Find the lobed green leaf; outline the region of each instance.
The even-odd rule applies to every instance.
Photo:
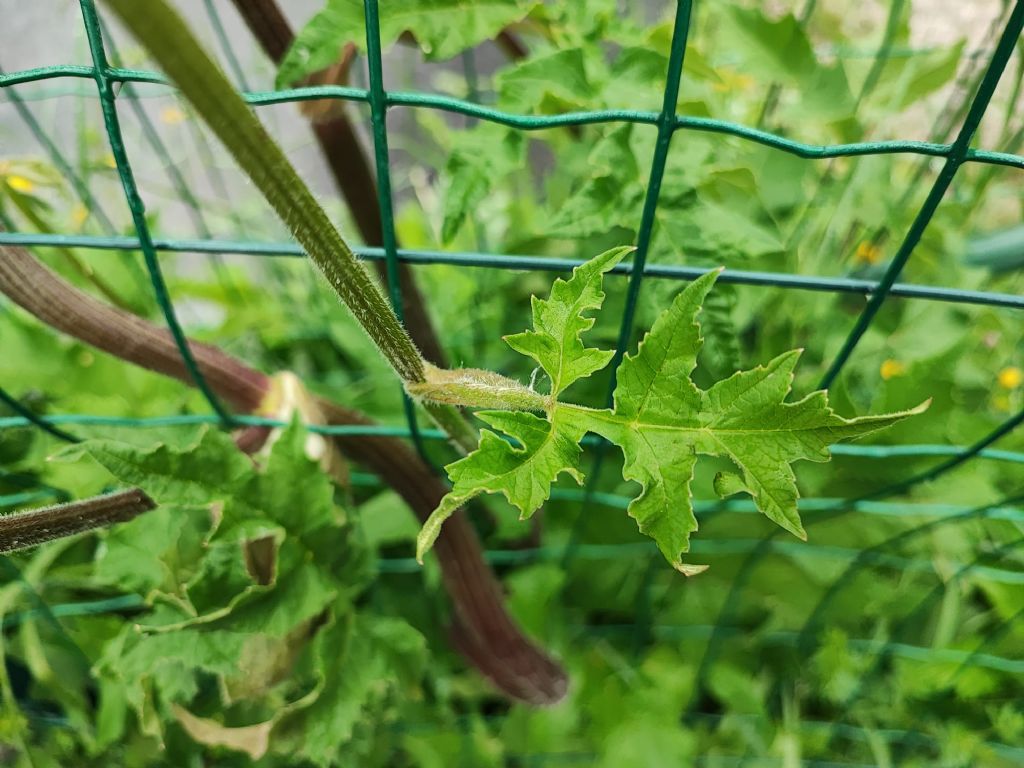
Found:
[[[641,493],[627,507],[642,533],[652,538],[671,565],[689,576],[705,568],[683,563],[681,555],[689,550],[689,537],[698,527],[691,496],[691,483],[699,453],[729,459],[740,474],[720,475],[715,488],[723,495],[746,491],[764,515],[799,538],[807,538],[797,510],[798,491],[792,464],[799,460],[828,461],[830,443],[864,436],[923,410],[928,403],[910,411],[847,420],[830,409],[825,391],[814,392],[795,402],[787,402],[800,350],[785,352],[765,365],[736,373],[703,391],[691,380],[703,342],[697,317],[721,269],[706,272],[680,293],[647,333],[634,354],[626,355],[618,368],[613,410],[595,410],[556,399],[565,388],[605,366],[612,353],[585,347],[580,336],[595,322],[588,312],[601,306],[603,276],[629,249],[613,249],[576,268],[570,281],[556,280],[548,300],[533,299],[533,329],[507,338],[511,347],[537,361],[551,380],[551,394],[544,417],[521,411],[489,411],[478,414],[486,422],[515,440],[518,446],[485,429],[478,450],[447,468],[454,487],[423,527],[418,540],[418,558],[434,543],[444,520],[469,499],[481,493],[501,493],[527,518],[548,498],[551,485],[563,471],[582,483],[580,440],[591,431],[619,446],[624,455],[623,478],[640,483]]]

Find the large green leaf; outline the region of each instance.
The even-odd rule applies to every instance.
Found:
[[[348,627],[354,614],[354,601],[369,576],[367,556],[349,521],[336,505],[330,480],[306,452],[306,432],[296,423],[283,430],[259,465],[240,453],[228,435],[206,428],[179,445],[138,446],[115,440],[93,440],[65,449],[62,457],[71,461],[88,455],[122,481],[143,487],[162,503],[153,516],[133,521],[129,537],[114,529],[99,556],[99,570],[108,584],[145,591],[153,609],[135,619],[107,649],[97,669],[108,686],[118,686],[148,733],[160,737],[164,726],[153,714],[172,705],[183,707],[177,718],[189,724],[192,737],[232,748],[233,723],[193,719],[189,706],[201,693],[202,675],[214,675],[228,698],[245,702],[256,711],[294,693],[302,698],[265,722],[271,753],[292,744],[286,735],[278,745],[277,723],[287,730],[300,721],[317,744],[306,755],[318,765],[336,764],[340,749],[352,738],[352,725],[370,715],[363,709],[380,705],[375,691],[404,669],[392,669],[389,655],[369,667],[362,646],[370,641],[360,628],[352,652],[337,659],[341,649],[322,650],[322,627]],[[367,633],[393,635],[416,656],[423,639],[403,622],[366,620]],[[320,684],[312,691],[296,677],[297,689],[287,687],[300,658]],[[398,653],[396,664],[408,666]]]
[[[480,416],[519,443],[517,448],[490,431],[483,431],[479,450],[448,467],[454,486],[425,525],[418,540],[419,557],[433,543],[444,520],[458,507],[482,492],[500,492],[527,517],[548,498],[551,483],[564,471],[581,483],[579,441],[590,431],[620,446],[624,456],[623,477],[638,482],[643,490],[627,509],[643,533],[653,538],[669,563],[688,575],[704,568],[682,563],[681,555],[689,549],[689,535],[697,529],[690,488],[698,453],[731,460],[741,477],[718,485],[726,490],[748,492],[761,512],[787,530],[805,539],[797,508],[798,490],[791,464],[799,460],[828,461],[830,443],[869,434],[921,410],[848,419],[833,413],[822,390],[788,403],[798,351],[786,352],[763,366],[734,374],[703,391],[691,379],[702,343],[697,315],[720,270],[710,271],[690,284],[657,320],[634,354],[626,356],[618,369],[613,410],[597,410],[556,400],[565,387],[605,366],[611,354],[584,347],[579,335],[594,323],[586,313],[602,304],[602,276],[629,251],[615,248],[578,267],[569,281],[555,281],[549,300],[534,299],[534,330],[508,337],[510,346],[538,361],[553,383],[544,418],[526,412],[486,412]]]
[[[854,101],[843,67],[836,63],[827,65],[820,62],[803,25],[791,13],[773,20],[761,10],[727,5],[720,17],[723,24],[722,43],[728,46],[728,50],[740,57],[748,71],[766,79],[791,87],[799,94],[801,114],[820,119],[837,120],[849,117],[853,113]]]
[[[380,4],[379,15],[382,46],[389,45],[404,33],[411,33],[429,59],[444,60],[497,35],[507,26],[524,18],[537,3],[533,0],[412,0],[408,2],[386,2]],[[291,85],[312,73],[329,66],[339,59],[343,46],[352,43],[365,50],[366,33],[362,0],[327,0],[325,7],[315,15],[297,35],[281,63],[277,78],[277,87]]]

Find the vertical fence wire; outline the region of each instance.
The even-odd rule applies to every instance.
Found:
[[[0,386],[0,402],[32,424],[54,437],[66,442],[77,443],[79,439],[56,426],[51,424],[27,407]]]
[[[918,213],[880,282],[830,367],[819,383],[819,389],[828,389],[842,370],[888,296],[890,290],[918,244],[958,170],[965,160],[973,138],[1024,27],[1024,0],[1017,0],[959,133],[947,152],[945,162]]]
[[[388,96],[384,88],[378,0],[364,0],[369,86],[369,92],[379,204],[381,216],[381,225],[386,267],[387,289],[391,305],[400,322],[404,322],[404,316],[395,228],[387,129]],[[411,438],[418,452],[426,459],[425,449],[418,425],[415,405],[402,386],[401,393],[405,415]]]
[[[213,239],[213,233],[207,222],[202,206],[179,168],[179,164],[172,159],[171,154],[142,103],[133,83],[124,83],[122,90],[134,115],[142,130],[143,136],[170,182],[177,199],[184,203],[197,235],[206,239]],[[219,254],[211,254],[211,260],[216,280],[224,291],[239,303],[245,304],[245,296],[227,272],[223,256]],[[120,55],[101,16],[99,19],[101,36],[106,39],[111,59],[116,67],[123,67]]]
[[[637,244],[630,269],[625,304],[614,354],[607,368],[612,371],[605,404],[611,407],[616,386],[616,371],[630,342],[645,268],[653,234],[656,212],[673,133],[678,128],[676,119],[678,98],[692,14],[693,0],[677,0],[662,108],[657,120],[657,135],[637,237]],[[606,441],[600,441],[595,450],[595,455],[586,484],[586,495],[570,534],[563,559],[563,567],[571,563],[586,523],[590,497],[596,489],[608,446]]]
[[[107,74],[108,66],[97,13],[92,0],[79,0],[93,64],[93,77],[98,90],[105,128],[118,171],[158,304],[190,376],[211,407],[225,425],[233,425],[233,419],[203,376],[189,347],[187,339],[177,317],[162,273],[145,214],[145,208],[134,179],[120,127],[112,81]]]

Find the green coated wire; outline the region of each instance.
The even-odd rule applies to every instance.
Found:
[[[1021,608],[1009,617],[1001,622],[994,630],[987,632],[980,642],[960,664],[949,680],[949,685],[953,687],[966,671],[976,666],[975,658],[987,656],[983,649],[991,647],[1004,638],[1013,630],[1019,627],[1021,621],[1024,617],[1024,608]],[[1024,540],[1019,540],[1018,544],[1024,543]]]
[[[45,493],[48,498],[54,498],[59,502],[66,502],[71,500],[72,496],[67,490],[45,483],[33,474],[27,472],[9,471],[0,468],[0,482],[22,489],[31,489],[40,493]]]
[[[47,491],[34,491],[15,494],[0,495],[0,508],[19,506],[25,506],[53,498],[53,494]]]
[[[764,537],[750,555],[745,559],[731,582],[719,612],[719,623],[724,625],[735,612],[740,594],[750,580],[756,567],[768,553],[774,550],[779,530],[773,530]],[[718,635],[712,635],[702,654],[693,695],[687,708],[688,713],[694,712],[697,698],[696,692],[704,685],[711,667],[719,654],[722,638]],[[856,500],[843,500],[830,509],[821,510],[821,514],[809,517],[804,524],[808,527],[842,517],[855,509]],[[1001,505],[997,502],[968,510],[952,518],[947,518],[941,522],[984,516]],[[872,552],[865,557],[874,557],[878,552]]]
[[[976,565],[986,554],[997,555],[1019,548],[1024,542],[1024,538],[1019,538],[1001,546],[991,553],[983,553],[978,555],[970,562],[964,564],[947,580],[940,580],[932,589],[930,593],[924,596],[912,610],[907,612],[891,629],[890,636],[897,636],[905,629],[923,620],[922,612],[936,601],[942,592],[951,585],[957,585],[964,575],[976,569]],[[868,681],[880,675],[891,651],[886,643],[873,649],[874,655],[871,669],[865,671],[860,675],[858,684],[852,693],[847,696],[843,703],[843,710],[839,719],[843,719],[853,706],[865,693]],[[961,652],[961,657],[957,660],[949,660],[958,663],[961,669],[970,666],[986,666],[976,661],[983,658],[990,658],[990,654],[982,654],[979,647],[969,652]]]
[[[673,134],[677,126],[676,112],[686,48],[691,20],[692,0],[678,0],[675,16],[662,108],[657,121],[658,131],[642,213],[637,236],[637,245],[632,262],[626,296],[626,301],[614,354],[608,367],[612,371],[611,382],[606,398],[607,404],[611,406],[615,383],[615,372],[631,339],[634,320],[646,263],[654,228],[655,216]]]
[[[676,125],[676,114],[687,43],[691,26],[692,0],[677,0],[662,107],[657,124],[658,131],[637,236],[637,244],[632,263],[616,346],[608,368],[611,372],[606,398],[606,407],[612,407],[617,381],[617,371],[632,337],[636,312],[654,228],[655,218],[670,147]],[[638,587],[637,600],[637,621],[633,636],[632,650],[635,658],[651,640],[651,591],[654,575],[654,560],[650,560]],[[587,519],[586,510],[589,505],[589,495],[584,498],[572,528],[562,561],[566,567],[571,562]],[[601,444],[597,449],[585,491],[590,494],[596,492],[607,447]]]
[[[385,105],[429,108],[472,117],[528,131],[595,124],[626,123],[658,125],[659,113],[633,109],[612,109],[562,113],[557,115],[519,115],[473,103],[459,98],[416,92],[390,91],[385,93]],[[675,128],[728,135],[754,142],[806,159],[823,159],[875,155],[902,154],[944,157],[950,153],[951,145],[927,141],[901,140],[815,145],[725,120],[678,115],[674,120]],[[324,85],[240,94],[247,103],[257,106],[327,99],[336,99],[370,103],[370,90],[346,86]],[[79,65],[53,65],[23,70],[0,76],[0,87],[59,77],[93,78],[92,69]],[[968,148],[962,161],[1024,168],[1024,156],[1010,153]],[[168,85],[166,79],[158,73],[146,70],[107,68],[107,77],[112,82],[132,82]]]
[[[679,119],[677,127],[726,133],[761,142],[802,157],[817,158],[904,152],[950,158],[955,145],[936,144],[925,142],[866,142],[820,147],[794,142],[760,131],[718,121],[695,119]],[[409,105],[432,106],[436,109],[445,109],[499,122],[516,120],[515,116],[504,116],[499,113],[488,116],[474,113],[475,105],[458,104],[456,99],[446,99],[416,94],[384,94],[384,109],[388,103],[405,103]],[[544,122],[523,118],[527,123],[515,126],[532,130],[567,124],[585,124],[591,122],[605,122],[602,118],[614,118],[643,123],[655,123],[650,114],[625,111],[608,111],[602,115],[588,114],[561,116]],[[976,456],[980,456],[1011,453],[987,451],[987,446],[1019,424],[1024,414],[1019,414],[965,451],[960,450],[948,461],[928,472],[933,477]],[[1024,167],[1024,161],[1018,156],[1005,153],[987,153],[972,151],[967,147],[959,164],[966,162],[983,162],[1014,167]],[[876,295],[881,285],[861,281],[848,283],[846,289]],[[421,256],[425,263],[430,263],[431,254],[401,254],[392,248],[389,254],[385,248],[384,258],[388,260],[389,268],[404,255]],[[270,103],[285,91],[267,95],[250,94],[250,101],[256,103]],[[936,455],[953,450],[951,446],[932,446]],[[893,281],[887,292],[896,296],[899,289]],[[17,82],[16,78],[0,79],[0,85]],[[140,77],[142,82],[159,82],[159,78],[146,80],[144,72]],[[299,97],[321,97],[325,94],[306,93]],[[844,290],[834,286],[826,286],[816,290]],[[787,275],[771,275],[767,272],[769,280],[783,278]],[[645,265],[641,265],[639,275],[649,274]],[[354,88],[348,97],[361,98]],[[371,100],[371,95],[365,91],[362,100]],[[486,265],[512,266],[507,262],[503,264],[494,263]],[[1020,308],[1018,304],[1009,303],[1004,305]],[[376,3],[368,2],[368,6],[373,6],[376,13]],[[688,279],[681,272],[677,279]],[[342,93],[335,93],[339,97],[347,97]],[[142,242],[140,237],[135,247]],[[310,91],[324,89],[306,89]]]
[[[919,538],[946,524],[955,524],[987,517],[992,510],[998,507],[1017,503],[1024,500],[1024,496],[1007,497],[1000,502],[980,506],[955,516],[932,520],[901,532],[877,544],[861,550],[861,552],[839,577],[831,581],[828,588],[809,613],[800,632],[801,640],[800,649],[809,653],[813,635],[823,627],[823,616],[828,607],[834,602],[836,595],[858,576],[863,565],[869,562],[870,558],[882,551]]]
[[[675,126],[678,97],[692,12],[692,0],[677,0],[662,109],[656,121],[658,131],[641,218],[638,229],[636,250],[629,271],[626,300],[614,353],[608,366],[611,375],[606,397],[606,405],[611,408],[616,382],[616,372],[631,338],[635,314],[652,236],[657,206],[672,137]],[[608,446],[603,441],[597,448],[585,486],[586,495],[570,531],[561,562],[562,568],[567,568],[573,559],[587,521],[586,509],[591,495],[596,492]]]
[[[232,424],[232,418],[207,383],[197,365],[176,315],[159,264],[145,217],[145,209],[136,185],[121,132],[115,102],[113,82],[108,76],[109,67],[104,50],[98,17],[92,0],[79,0],[93,63],[92,74],[98,89],[105,127],[141,248],[157,300],[189,374],[211,407],[226,425]]]
[[[384,88],[379,14],[377,0],[364,0],[369,86],[369,95],[377,181],[377,193],[381,216],[381,230],[384,249],[388,295],[392,307],[400,322],[404,322],[404,311],[400,281],[394,217],[387,129],[387,96]],[[403,407],[411,438],[419,454],[429,464],[421,437],[414,403],[402,386],[401,392]]]
[[[874,293],[844,342],[838,354],[819,384],[819,389],[828,389],[839,374],[885,301],[891,288],[915,249],[952,182],[960,166],[967,158],[972,140],[1024,27],[1024,0],[1018,0],[1008,20],[977,93],[972,101],[960,132],[946,154],[946,160],[917,215],[879,284],[878,290]]]
[[[878,498],[904,492],[917,485],[934,480],[968,461],[979,454],[1000,439],[1011,432],[1024,422],[1024,408],[970,446],[962,450],[936,466],[872,493],[864,498]]]
[[[380,203],[387,227],[391,228],[391,245],[385,240],[385,249],[365,249],[365,257],[385,260],[388,268],[389,288],[396,311],[401,313],[401,296],[396,294],[397,263],[449,263],[489,267],[559,271],[570,269],[580,262],[487,254],[449,254],[425,251],[399,251],[394,241],[394,226],[387,158],[386,111],[389,106],[400,105],[444,110],[528,130],[540,130],[566,125],[577,125],[621,121],[659,126],[659,142],[664,130],[670,138],[673,130],[684,129],[720,133],[763,144],[797,156],[811,159],[896,153],[906,153],[946,158],[945,169],[951,169],[946,180],[942,173],[909,233],[901,250],[904,264],[917,244],[911,240],[914,234],[919,239],[960,165],[969,161],[1024,169],[1024,157],[1006,152],[992,152],[970,149],[968,129],[974,120],[973,133],[999,77],[994,71],[1012,26],[1016,25],[1015,38],[1021,29],[1021,3],[1017,4],[958,138],[951,145],[928,142],[865,142],[825,146],[809,145],[756,129],[718,120],[674,116],[675,99],[672,100],[672,119],[665,118],[666,108],[659,114],[626,110],[610,110],[554,116],[527,116],[511,115],[464,101],[433,95],[384,91],[380,62],[379,23],[376,0],[366,0],[368,44],[376,47],[377,78],[371,53],[370,90],[330,86],[246,94],[247,102],[255,105],[279,103],[328,97],[368,102],[374,115],[375,155],[381,187],[387,186],[386,198],[382,190]],[[844,346],[847,359],[860,338],[851,340],[862,323],[865,331],[878,307],[870,312],[872,305],[879,305],[890,295],[988,305],[1019,309],[1024,307],[1024,298],[1010,295],[898,284],[895,280],[903,265],[894,261],[882,281],[876,282],[765,273],[732,271],[723,276],[723,281],[790,288],[871,294],[871,301]],[[947,460],[897,486],[891,486],[860,500],[804,499],[804,509],[817,506],[826,513],[846,514],[839,507],[860,511],[879,510],[887,506],[870,498],[890,495],[917,483],[933,479],[976,457],[1021,462],[1021,454],[990,449],[990,445],[1024,421],[1022,411],[967,448],[952,446],[840,446],[834,453],[871,458],[894,456],[949,456]],[[114,107],[109,82],[130,82],[163,83],[163,78],[153,73],[102,67],[91,42],[95,67],[48,67],[0,76],[0,87],[61,76],[87,77],[97,80],[105,118]],[[156,265],[156,250],[198,250],[202,252],[229,252],[214,250],[222,244],[211,241],[154,241],[136,219],[138,238],[88,238],[84,247],[97,247],[111,250],[142,249],[148,264]],[[635,311],[641,280],[647,276],[686,280],[695,278],[703,270],[651,267],[645,263],[647,247],[632,264],[621,266],[619,272],[631,275],[627,296],[633,295],[632,305],[628,302],[619,342],[632,331],[631,313]],[[21,426],[30,423],[52,431],[55,423],[83,423],[182,424],[211,423],[217,420],[211,416],[183,417],[144,420],[116,419],[72,415],[43,418],[30,414],[0,420],[0,426]],[[755,552],[755,557],[749,558],[745,566],[757,560],[756,554],[761,550],[786,551],[787,546],[810,555],[806,544],[795,548],[788,542],[750,541],[700,543],[700,548],[717,546],[719,552]],[[956,653],[962,663],[973,663],[974,655],[980,656],[981,666],[994,664],[1003,671],[1018,673],[1024,669],[1024,663],[985,655]],[[553,497],[607,503],[610,499],[625,505],[629,499],[612,495],[555,489]],[[271,244],[233,244],[257,255],[301,255],[298,251],[283,253],[293,247]],[[407,406],[408,428],[379,428],[371,434],[419,435],[416,424]],[[913,658],[934,658],[932,650],[897,644],[890,644],[898,653]],[[866,562],[877,555],[879,563],[908,568],[914,562],[875,553],[862,557],[859,562]],[[119,164],[130,205],[133,197],[134,182],[129,183],[131,171],[126,158]],[[638,243],[646,237],[648,246],[658,192],[654,190],[649,226],[645,228],[642,221]],[[842,351],[826,377],[831,382],[845,363]],[[645,219],[658,165],[656,151],[644,214]],[[344,428],[318,427],[317,431],[333,434],[357,434]],[[844,553],[838,548],[817,548],[837,557],[864,551],[852,549]],[[273,420],[261,420],[254,417],[239,417],[239,423],[261,423],[277,425]],[[196,369],[197,382],[219,415],[224,416],[204,388],[201,376]],[[88,30],[92,2],[81,1]],[[499,562],[502,557],[521,557],[520,552],[507,555],[491,551],[488,556]],[[20,233],[5,233],[0,242],[16,242]],[[168,322],[174,332],[173,309],[164,289],[167,307],[171,314]],[[732,503],[704,502],[715,509],[728,509]],[[188,348],[179,342],[187,366],[189,362]],[[120,135],[111,133],[111,144],[121,143]],[[1012,583],[1019,583],[1020,576],[1014,572],[1004,572],[1011,575]],[[435,430],[424,430],[422,436],[433,438]],[[804,761],[805,765],[826,765],[821,761]],[[201,248],[186,248],[187,244],[199,242]],[[719,627],[710,627],[712,642]],[[872,649],[879,647],[871,641],[851,641],[871,644]],[[665,101],[668,105],[670,84],[666,88]],[[935,523],[948,522],[957,516],[953,515]],[[925,505],[903,505],[902,510]],[[678,32],[679,10],[682,6],[678,6],[676,19]],[[679,58],[685,49],[685,34]],[[665,172],[662,158],[659,174]],[[390,567],[399,567],[399,561],[393,561]],[[654,628],[660,631],[669,631],[673,628]],[[35,244],[48,244],[38,238]],[[1000,573],[995,569],[987,569],[992,574]],[[636,634],[636,625],[629,625]],[[689,3],[685,1],[689,17]],[[99,49],[102,56],[102,40]]]
[[[5,94],[26,126],[52,163],[69,183],[87,212],[94,217],[104,231],[109,234],[114,234],[117,230],[112,220],[79,173],[70,163],[62,151],[42,127],[30,109],[25,105],[24,101],[14,88],[3,90]],[[134,260],[127,258],[123,261],[140,291],[145,288],[145,276]],[[0,67],[0,77],[4,72]]]
[[[799,560],[821,560],[839,562],[855,562],[864,550],[855,548],[786,541],[772,541],[767,548],[770,553]],[[634,561],[645,555],[658,567],[662,567],[656,547],[643,542],[633,544],[611,545],[578,545],[574,558],[589,560],[621,560]],[[489,549],[484,552],[485,561],[493,565],[519,565],[562,561],[563,547],[549,546],[526,549],[508,550]],[[721,538],[694,540],[688,553],[700,557],[719,557],[749,554],[758,550],[763,543],[762,539]],[[858,562],[889,569],[901,573],[937,574],[934,558],[919,558],[893,555],[872,551]],[[1017,586],[1024,586],[1024,572],[1011,569],[974,565],[970,570],[993,582]],[[377,561],[377,569],[384,574],[421,573],[422,567],[413,557],[403,558],[385,558]],[[933,521],[934,525],[948,524],[955,517]]]
[[[185,203],[197,235],[208,239],[213,237],[213,233],[207,224],[198,201],[173,160],[167,147],[138,99],[137,94],[131,83],[126,83],[123,89],[123,93],[142,129],[143,135],[157,157],[161,166],[168,177],[175,192]],[[100,18],[101,33],[106,40],[111,59],[115,65],[120,65],[120,55],[106,26]]]
[[[795,724],[801,731],[806,730],[812,732],[831,731],[847,739],[869,743],[873,737],[879,737],[889,744],[911,743],[922,746],[941,747],[943,742],[934,735],[923,731],[878,727],[867,727],[846,722],[831,722],[818,720],[800,719]],[[739,721],[776,725],[771,715],[766,713],[710,712],[695,713],[695,720],[714,724]],[[983,746],[1024,764],[1024,748],[994,741],[984,741]],[[437,730],[437,723],[432,721],[411,722],[405,721],[388,726],[394,731],[400,733]],[[556,753],[540,753],[546,757],[557,759],[565,755],[579,756],[589,762],[597,761],[599,755],[595,753],[560,752]],[[508,714],[480,716],[482,722],[499,727],[510,718]],[[513,756],[519,760],[539,753],[518,753]],[[460,716],[460,722],[479,716]],[[849,768],[856,765],[849,763],[838,764]],[[808,765],[807,760],[802,760],[797,764]],[[758,765],[763,765],[763,758],[758,758]],[[770,757],[767,759],[780,760],[784,759]],[[724,759],[744,759],[728,757]]]
[[[819,386],[824,389],[830,385],[850,356],[880,307],[896,278],[916,246],[957,171],[969,153],[969,145],[1024,25],[1024,3],[1017,2],[957,138],[951,146],[945,164],[880,285],[849,335],[840,352]],[[965,462],[1020,424],[1024,417],[1024,411],[1006,422],[966,451],[933,469],[915,476],[906,481],[865,496],[869,498],[882,497],[906,490],[917,484],[940,476]],[[752,572],[754,566],[768,551],[774,531],[750,558],[746,560],[727,596],[720,615],[724,622],[733,609],[740,589]],[[704,653],[698,675],[698,689],[702,683],[717,652],[717,642],[712,638]]]
[[[882,653],[928,663],[960,663],[972,656],[970,652],[957,649],[933,648],[898,642],[884,642],[868,638],[850,638],[845,642],[855,651]],[[719,629],[730,635],[747,637],[750,631],[749,627],[712,625],[655,625],[651,628],[655,635],[668,639],[702,639],[714,634]],[[1024,674],[1024,659],[1006,657],[990,654],[980,654],[974,660],[974,666],[991,669],[1016,675]],[[759,641],[767,645],[780,645],[788,647],[796,647],[799,640],[798,632],[778,630],[758,634]],[[602,625],[586,628],[592,634],[627,632],[632,630],[632,624],[618,625]]]
[[[27,126],[35,139],[43,148],[50,160],[72,187],[87,211],[94,215],[103,229],[110,233],[116,232],[116,228],[99,201],[67,160],[62,152],[38,122],[33,114],[25,105],[23,100],[14,88],[4,89],[4,93],[14,107],[20,118]],[[0,68],[0,78],[4,75],[2,68]]]
[[[49,434],[63,441],[75,443],[80,442],[78,438],[54,425],[25,406],[0,386],[0,402],[18,414],[23,426],[30,424],[38,427]]]
[[[396,257],[399,262],[420,265],[448,264],[467,267],[554,272],[569,272],[584,261],[575,259],[471,252],[450,252],[430,250],[398,249]],[[816,277],[764,271],[730,269],[723,271],[717,282],[729,284],[778,287],[789,290],[870,295],[879,288],[878,281],[848,278]],[[153,238],[152,243],[158,252],[176,252],[238,254],[259,257],[305,257],[301,247],[293,243],[275,243],[243,241]],[[1024,295],[903,283],[895,283],[889,295],[912,299],[1024,310]],[[125,236],[56,235],[43,233],[0,232],[0,244],[88,248],[106,251],[137,250],[141,247],[138,238]],[[706,268],[645,264],[643,271],[645,277],[684,281],[694,280],[706,272]],[[386,259],[384,248],[357,246],[352,249],[362,260],[381,261]],[[620,277],[631,273],[631,262],[624,262],[612,269],[609,274]]]
[[[99,600],[60,604],[49,607],[49,615],[60,618],[111,613],[127,610],[144,608],[147,604],[141,596],[132,594],[127,594]],[[5,629],[21,625],[26,621],[45,615],[37,608],[5,615],[0,622],[0,628]]]
[[[801,730],[830,732],[848,739],[870,743],[871,737],[879,737],[891,744],[912,742],[923,746],[942,747],[942,741],[934,735],[921,731],[914,731],[905,729],[865,727],[844,722],[833,722],[817,720],[800,719],[796,724]],[[694,714],[697,721],[721,722],[728,720],[741,720],[757,722],[771,722],[771,718],[763,714],[729,712],[728,714],[702,712]],[[984,746],[1024,763],[1024,748],[986,740]]]
[[[153,151],[179,199],[184,202],[198,236],[209,239],[213,237],[212,231],[208,225],[201,206],[171,154],[138,97],[132,83],[126,83],[123,91],[147,142]],[[245,304],[246,298],[227,272],[221,254],[214,254],[212,258],[213,270],[218,284],[236,303]],[[120,62],[120,56],[104,23],[100,17],[100,33],[107,39],[111,58],[117,66]]]
[[[35,420],[24,416],[0,417],[0,430],[43,424],[50,425],[73,424],[99,426],[122,426],[142,428],[152,428],[172,426],[191,426],[220,423],[214,414],[194,414],[151,417],[131,417],[78,414],[58,414],[43,416],[34,413]],[[836,444],[829,447],[834,455],[875,459],[887,459],[897,457],[923,457],[944,456],[959,457],[974,448],[960,446],[935,444],[875,445]],[[307,424],[303,427],[312,432],[328,435],[410,437],[408,428],[395,426],[332,425]],[[974,453],[973,457],[1024,464],[1024,452],[984,448]],[[288,426],[288,422],[251,415],[235,415],[235,420],[239,425],[281,427]],[[422,439],[439,441],[447,439],[445,433],[436,429],[420,429]],[[599,439],[588,436],[582,444],[591,446],[600,444]],[[808,503],[806,499],[801,501],[802,507]],[[864,505],[875,502],[863,501]],[[831,509],[838,500],[833,500]]]

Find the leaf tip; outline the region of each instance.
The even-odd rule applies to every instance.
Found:
[[[710,566],[704,565],[687,564],[680,561],[672,562],[672,567],[679,572],[688,577],[698,575],[708,570]]]
[[[415,558],[417,563],[421,566],[424,564],[424,559],[427,552],[432,548],[433,544],[437,537],[436,533],[428,532],[426,527],[419,532],[416,541],[416,549]]]

